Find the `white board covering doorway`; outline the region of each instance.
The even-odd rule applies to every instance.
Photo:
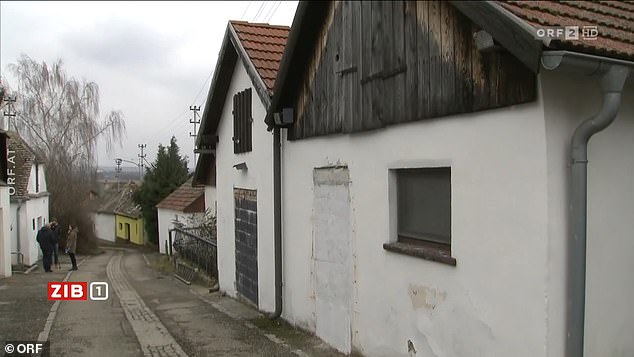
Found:
[[[316,302],[315,308],[316,334],[325,341],[340,351],[346,353],[351,352],[351,317],[352,295],[352,269],[349,176],[348,167],[338,167],[316,168],[313,175],[314,183],[313,260],[315,296]]]

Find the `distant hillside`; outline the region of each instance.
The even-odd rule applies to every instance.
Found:
[[[117,173],[116,171],[116,167],[99,167],[97,173],[97,179],[100,181],[114,181],[118,178],[120,181],[137,180],[139,179],[139,169],[135,167],[121,167],[121,172]]]

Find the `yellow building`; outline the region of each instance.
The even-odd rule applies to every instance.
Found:
[[[144,245],[144,231],[143,220],[140,216],[136,218],[120,212],[115,212],[115,227],[116,237],[120,239],[126,240],[132,243],[140,245]]]
[[[132,197],[134,192],[137,190],[137,185],[133,182],[128,182],[122,187],[111,194],[105,205],[100,209],[99,213],[109,213],[114,215],[114,226],[115,238],[139,245],[145,245],[144,223],[141,212],[140,206],[135,203]]]

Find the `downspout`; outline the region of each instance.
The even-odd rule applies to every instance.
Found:
[[[586,289],[587,189],[588,142],[592,136],[609,126],[615,119],[621,103],[622,90],[631,70],[621,61],[615,61],[565,52],[555,53],[543,53],[542,62],[546,69],[553,69],[564,68],[583,71],[587,75],[600,75],[600,86],[602,93],[602,105],[598,113],[583,122],[575,129],[571,143],[571,178],[570,219],[572,231],[567,246],[566,299],[566,334],[565,357],[582,357],[584,353],[585,301]]]
[[[275,311],[268,317],[271,319],[276,319],[280,317],[282,313],[282,240],[281,222],[282,220],[281,199],[281,151],[280,128],[276,126],[273,130],[273,177],[274,225],[274,252],[275,274]]]
[[[20,199],[18,199],[18,206],[16,212],[16,223],[17,249],[18,254],[19,252],[18,258],[19,260],[21,255],[22,257],[22,262],[17,261],[19,265],[24,263],[24,257],[21,251],[20,232],[20,211],[24,201]]]

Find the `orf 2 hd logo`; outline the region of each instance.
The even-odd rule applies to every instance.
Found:
[[[109,293],[109,287],[107,282],[91,282],[89,286],[87,282],[48,282],[48,300],[75,301],[87,300],[100,301],[107,300]]]

